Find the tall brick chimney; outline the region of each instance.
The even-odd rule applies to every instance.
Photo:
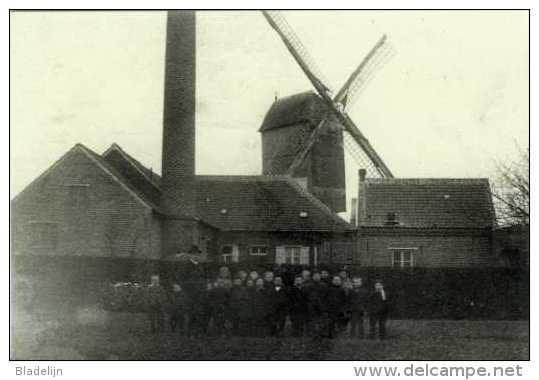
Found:
[[[366,186],[365,182],[366,178],[366,170],[362,168],[358,170],[359,184],[358,188],[357,209],[357,226],[361,226],[365,224],[367,218],[366,211]]]
[[[194,218],[196,213],[194,185],[195,175],[195,120],[196,72],[196,24],[194,11],[169,11],[167,17],[165,72],[162,159],[161,206],[165,214],[162,230],[162,254],[166,256],[180,252],[187,252],[192,246],[197,244],[198,226]]]

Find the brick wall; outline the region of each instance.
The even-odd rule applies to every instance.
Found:
[[[362,266],[371,267],[392,267],[393,252],[397,248],[413,248],[414,263],[416,267],[440,267],[451,268],[474,267],[495,267],[504,266],[498,255],[492,250],[492,237],[490,232],[478,230],[454,231],[432,231],[424,230],[406,231],[395,229],[364,229],[360,230],[358,255],[357,260]]]
[[[529,263],[530,231],[528,225],[517,225],[497,229],[494,231],[493,248],[496,254],[501,256],[509,266],[525,268],[529,269]]]
[[[160,233],[158,223],[149,207],[145,205],[132,193],[99,167],[80,147],[76,146],[47,172],[24,190],[12,203],[12,226],[13,250],[16,255],[21,254],[100,257],[155,258],[160,257]]]
[[[318,263],[321,264],[333,262],[336,263],[350,263],[352,257],[356,255],[355,251],[357,247],[354,234],[350,234],[346,235],[322,233],[266,232],[220,232],[215,242],[215,249],[213,259],[222,260],[220,256],[222,247],[226,245],[237,245],[239,252],[239,259],[240,263],[244,262],[250,264],[271,264],[275,262],[275,250],[277,246],[305,246],[310,247],[310,265],[314,265],[314,252],[315,246],[317,251]],[[267,256],[252,256],[249,254],[251,246],[268,246],[268,252]]]

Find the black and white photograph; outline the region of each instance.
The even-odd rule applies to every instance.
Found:
[[[530,11],[526,9],[422,9],[292,10],[117,9],[113,10],[10,9],[9,18],[9,358],[26,378],[38,362],[40,374],[54,378],[62,361],[518,361],[530,361]],[[370,377],[369,373],[355,367],[355,376]],[[256,378],[256,374],[238,373],[236,378]],[[506,367],[491,376],[509,376]]]

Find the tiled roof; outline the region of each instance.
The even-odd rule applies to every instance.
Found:
[[[326,114],[326,107],[318,95],[310,91],[278,99],[274,102],[267,113],[259,130],[260,132],[304,122],[310,122],[316,126]]]
[[[102,158],[110,165],[125,177],[134,186],[148,199],[155,204],[159,204],[160,196],[159,185],[160,187],[160,177],[151,170],[147,168],[131,156],[115,143],[114,142],[109,149],[102,154]]]
[[[142,200],[149,206],[157,210],[158,204],[155,200],[150,198],[137,186],[133,182],[128,180],[123,173],[116,168],[111,162],[102,156],[98,154],[89,148],[80,143],[75,146],[81,149],[93,159],[114,177],[118,181],[130,191]]]
[[[223,230],[278,231],[334,231],[351,230],[355,228],[338,216],[312,195],[303,189],[292,179],[282,176],[197,176],[197,212],[205,221]]]
[[[388,214],[395,214],[395,219],[398,223],[396,226],[418,228],[489,228],[494,226],[495,217],[488,179],[440,179],[366,179],[366,226],[384,226],[388,220]]]
[[[221,230],[236,231],[339,231],[354,230],[353,226],[346,222],[315,197],[302,188],[295,180],[284,176],[196,176],[197,216],[204,222]],[[133,173],[128,167],[135,164],[127,157],[121,155],[111,154],[108,150],[101,159],[107,162],[130,187],[136,188],[139,194],[148,200],[158,212],[159,196],[155,197],[154,192],[148,192],[147,188],[159,184],[159,177],[153,174],[157,179],[154,184],[144,183],[148,178]]]

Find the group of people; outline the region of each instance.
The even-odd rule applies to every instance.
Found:
[[[290,319],[291,335],[297,337],[304,336],[333,338],[344,333],[349,329],[351,337],[364,338],[364,319],[368,316],[369,326],[369,337],[374,338],[377,332],[380,339],[385,338],[385,327],[389,309],[388,296],[381,280],[375,280],[372,289],[367,288],[359,276],[349,277],[345,270],[331,276],[328,270],[312,271],[306,269],[299,273],[289,276],[271,271],[262,272],[240,270],[232,275],[228,267],[221,267],[216,279],[206,282],[204,291],[198,292],[186,291],[180,281],[172,282],[168,292],[160,283],[158,275],[153,275],[150,286],[151,302],[149,312],[152,332],[156,332],[164,330],[165,314],[169,314],[170,330],[185,334],[228,334],[240,336],[284,336],[287,319]]]

